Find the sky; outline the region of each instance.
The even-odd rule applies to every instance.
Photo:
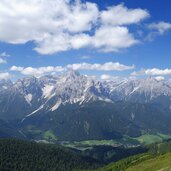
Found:
[[[143,77],[152,76],[160,80],[171,79],[171,9],[171,0],[165,0],[161,1],[153,0],[88,0],[24,0],[0,0],[0,79],[6,79],[10,78],[14,80],[26,76],[41,76],[47,74],[58,74],[70,69],[77,70],[82,74],[91,75],[104,80],[113,79],[117,77]]]

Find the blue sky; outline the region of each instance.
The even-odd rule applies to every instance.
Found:
[[[45,74],[60,73],[68,69],[74,69],[79,71],[84,74],[93,75],[106,79],[111,79],[116,76],[129,77],[138,77],[151,75],[160,79],[170,78],[171,74],[171,17],[171,0],[158,1],[154,0],[125,0],[121,1],[117,0],[92,0],[88,1],[50,0],[41,0],[41,4],[36,0],[27,0],[23,2],[16,0],[1,0],[0,5],[0,79],[7,78],[17,79],[19,77],[32,75],[39,76]]]

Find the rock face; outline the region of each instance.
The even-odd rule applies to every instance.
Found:
[[[158,119],[163,120],[163,124],[166,119],[170,119],[171,101],[171,84],[167,81],[159,81],[154,78],[138,79],[136,80],[130,79],[110,81],[106,81],[102,82],[80,74],[72,70],[58,76],[44,76],[39,78],[29,77],[21,79],[13,83],[9,80],[0,80],[0,119],[10,122],[15,123],[15,125],[26,124],[26,123],[38,125],[39,127],[47,129],[46,124],[48,126],[51,118],[52,125],[57,125],[58,121],[53,121],[56,119],[62,120],[61,123],[67,121],[68,125],[64,124],[66,128],[74,127],[74,131],[79,128],[85,130],[81,132],[86,133],[82,137],[92,138],[94,137],[98,138],[98,136],[102,138],[102,133],[98,133],[98,128],[94,131],[92,127],[94,121],[98,118],[104,119],[106,126],[101,126],[101,130],[105,136],[110,133],[105,133],[107,126],[109,131],[111,129],[111,135],[120,136],[120,134],[125,134],[126,128],[122,130],[118,131],[116,126],[111,126],[118,123],[113,122],[112,117],[119,122],[122,122],[123,127],[130,124],[129,131],[131,135],[131,130],[136,129],[138,131],[132,131],[134,134],[139,134],[143,128],[142,122],[147,128],[147,120],[145,117],[149,119],[153,118],[155,123],[159,123],[155,120]],[[106,109],[102,112],[97,109],[102,107],[97,105],[98,103],[103,104],[109,104],[103,107]],[[79,117],[81,115],[80,111],[86,115],[79,120],[75,116]],[[65,130],[62,124],[57,128],[64,133],[61,129]],[[66,120],[72,116],[72,124]],[[108,115],[106,114],[111,105],[113,106]],[[120,109],[115,105],[120,101]],[[159,131],[154,123],[156,129],[150,128],[150,129]],[[89,104],[94,104],[94,106],[89,108]],[[56,130],[56,134],[60,135],[60,132]],[[89,116],[91,116],[88,121],[85,119]],[[94,134],[90,137],[91,132],[94,132]],[[37,120],[43,122],[38,124]],[[166,132],[170,131],[169,127]],[[74,111],[74,115],[70,115]],[[154,112],[157,113],[155,117]],[[85,111],[81,110],[85,108]],[[96,131],[97,135],[95,135]]]

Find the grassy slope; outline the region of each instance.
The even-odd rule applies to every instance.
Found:
[[[101,168],[99,168],[96,170],[94,171],[125,171],[129,166],[136,165],[136,164],[142,162],[140,161],[144,161],[152,158],[152,155],[151,155],[147,153],[143,153],[145,154],[141,154],[129,157],[114,163],[112,163]]]
[[[149,154],[143,154],[130,157],[127,158],[122,160],[115,163],[112,163],[108,165],[103,167],[96,170],[94,171],[170,171],[171,169],[171,153],[165,153],[167,154],[160,155],[156,157]]]
[[[96,170],[97,171],[171,171],[171,141],[164,141],[166,142],[157,143],[149,145],[148,144],[149,152],[147,153],[141,154],[129,157],[114,163],[112,163]]]
[[[169,154],[162,155],[155,158],[144,161],[134,166],[132,166],[125,170],[128,171],[155,171],[159,170],[166,171],[170,171],[171,169],[171,153],[167,153]]]

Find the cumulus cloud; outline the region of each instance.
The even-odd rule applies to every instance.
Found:
[[[143,69],[137,72],[133,72],[131,75],[135,76],[142,75],[149,75],[156,76],[154,75],[158,76],[162,76],[171,75],[171,69],[166,68],[168,69],[163,69],[153,68],[151,69]]]
[[[0,0],[0,41],[15,44],[23,44],[30,41],[34,42],[36,51],[41,54],[51,54],[72,49],[78,49],[88,47],[99,49],[104,52],[113,51],[115,52],[121,49],[130,47],[138,43],[133,34],[130,33],[127,25],[132,24],[136,24],[149,16],[149,14],[146,10],[140,9],[129,9],[122,4],[120,5],[109,7],[103,11],[98,8],[97,4],[90,2],[83,2],[79,0],[49,0],[51,1],[43,0],[27,0],[23,1],[19,0]]]
[[[102,11],[101,15],[101,19],[104,24],[108,24],[111,25],[111,24],[115,26],[120,25],[125,25],[137,23],[146,18],[149,17],[149,13],[145,10],[139,9],[129,9],[122,4],[119,5],[110,7],[105,11]]]
[[[12,71],[17,71],[21,72],[24,68],[22,67],[13,66],[9,69]]]
[[[160,35],[161,33],[161,35],[165,33],[166,31],[171,30],[171,23],[169,23],[161,21],[162,22],[156,23],[152,23],[148,25],[148,28],[152,30],[157,31]]]
[[[165,80],[165,77],[161,76],[158,76],[154,78],[158,81],[162,81]]]
[[[65,33],[59,34],[55,36],[53,35],[47,35],[47,37],[41,41],[39,42],[38,47],[35,48],[35,50],[42,54],[52,54],[59,51],[64,51],[72,49],[78,49],[86,47],[94,48],[104,52],[117,52],[121,49],[130,47],[140,42],[134,38],[133,34],[129,33],[129,30],[125,27],[115,26],[117,27],[105,26],[101,26],[100,28],[96,30],[94,35],[92,36],[85,34],[70,35]]]
[[[102,74],[100,77],[101,80],[117,80],[119,78],[116,76],[114,76],[106,74]]]
[[[71,35],[67,33],[58,33],[54,35],[48,34],[40,41],[37,43],[37,47],[34,49],[41,54],[53,54],[57,52],[68,51],[66,50],[74,49],[78,49],[89,46],[90,45],[92,41],[90,36],[86,34],[81,34]]]
[[[154,68],[153,69],[149,69],[145,70],[145,74],[150,75],[171,75],[171,69],[165,69],[161,70],[163,69]]]
[[[27,0],[23,1],[17,0],[12,1],[8,0],[2,0],[0,3],[0,9],[1,27],[0,31],[4,31],[5,35],[1,34],[0,38],[5,41],[13,43],[24,43],[30,40],[40,41],[42,37],[49,33],[53,34],[58,33],[62,31],[75,33],[80,32],[87,31],[91,29],[93,23],[95,22],[99,12],[96,4],[92,3],[82,3],[78,1],[73,2],[73,3],[69,0],[53,0],[49,1],[43,0]],[[13,26],[11,30],[8,26]]]
[[[38,76],[48,73],[56,72],[60,72],[65,71],[63,70],[65,69],[60,66],[52,67],[54,66],[41,67],[37,68],[29,67],[25,67],[27,68],[21,67],[13,66],[9,69],[12,71],[17,71],[23,74],[24,75],[31,75]]]
[[[151,32],[147,35],[146,40],[151,41],[157,36],[162,35],[164,35],[167,31],[171,30],[171,23],[166,22],[162,21],[157,23],[152,23],[147,26],[150,31],[151,29]]]
[[[136,44],[140,41],[136,40],[135,40],[133,35],[129,33],[128,29],[125,27],[115,26],[117,27],[105,26],[103,27],[102,27],[97,30],[96,31],[94,36],[92,39],[93,42],[92,43],[93,46],[101,50],[101,51],[108,52],[116,52],[120,50],[118,49],[126,48]]]
[[[134,65],[130,66],[124,65],[117,62],[116,63],[110,62],[106,62],[108,63],[100,64],[96,64],[98,63],[93,64],[87,63],[82,63],[70,64],[63,67],[62,66],[58,66],[54,67],[55,66],[40,67],[36,68],[30,67],[26,67],[26,68],[17,66],[13,66],[9,69],[12,71],[16,71],[19,72],[24,75],[32,75],[39,76],[44,74],[57,72],[61,72],[65,71],[69,69],[76,70],[89,70],[106,71],[117,71],[130,70],[134,68]]]
[[[4,79],[8,79],[12,77],[11,76],[8,72],[3,72],[5,73],[1,72],[0,73],[0,80]]]
[[[107,74],[102,74],[100,77],[101,80],[106,81],[113,81],[120,82],[125,81],[129,79],[130,80],[135,80],[138,78],[131,76],[129,77],[115,76]]]
[[[134,69],[135,66],[134,65],[130,66],[124,65],[117,62],[115,63],[111,62],[108,62],[103,64],[94,63],[96,64],[84,63],[80,63],[67,65],[68,70],[69,69],[78,70],[94,70],[101,71],[99,70],[104,71],[117,71],[130,70]]]

